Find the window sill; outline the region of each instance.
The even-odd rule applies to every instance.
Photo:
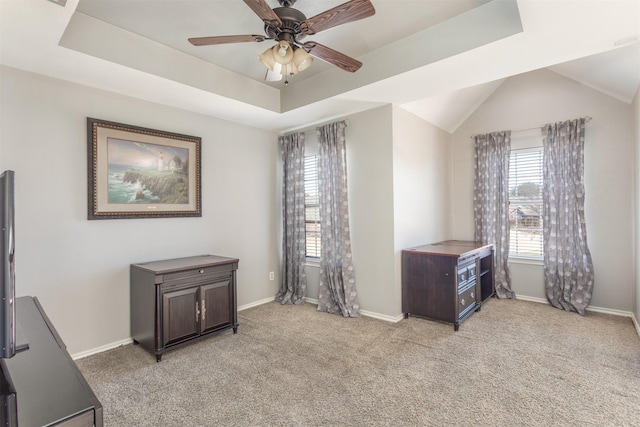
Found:
[[[511,263],[517,264],[538,265],[543,266],[544,262],[542,258],[536,257],[515,256],[511,256],[508,258],[508,262]]]
[[[320,266],[320,261],[319,259],[311,258],[307,258],[306,261],[306,266],[311,267],[319,268]]]

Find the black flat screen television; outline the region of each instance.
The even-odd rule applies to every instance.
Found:
[[[15,290],[15,262],[14,257],[15,253],[14,218],[14,195],[15,175],[13,171],[5,171],[0,176],[0,225],[1,229],[0,254],[0,359],[6,359],[13,357],[17,350],[17,334]],[[4,365],[4,361],[0,360],[0,424],[4,426],[17,426],[17,394],[12,381]]]
[[[12,358],[16,352],[16,330],[15,291],[15,250],[14,199],[15,177],[14,171],[8,170],[0,174],[0,225],[2,229],[0,245],[0,290],[1,296],[0,335],[0,358]]]

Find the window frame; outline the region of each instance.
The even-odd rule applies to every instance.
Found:
[[[304,164],[305,205],[305,254],[307,261],[312,263],[320,261],[321,253],[321,244],[320,211],[318,195],[318,154],[305,155]],[[310,242],[309,235],[313,233],[318,235],[312,239],[314,243],[311,246],[313,249],[311,256],[310,253]],[[308,213],[310,209],[315,211],[315,219],[308,219]],[[315,228],[315,230],[308,230],[311,228]]]
[[[543,184],[543,163],[544,155],[543,148],[540,141],[539,143],[523,145],[517,148],[512,148],[510,155],[509,172],[509,224],[510,228],[509,259],[521,262],[538,264],[543,261],[544,257],[543,234],[543,202],[542,198]],[[517,221],[519,215],[513,213],[516,208],[511,209],[514,202],[519,202],[518,204],[522,206],[537,206],[538,217],[528,219],[536,221],[540,224],[533,227],[522,226],[518,227]],[[525,253],[526,245],[518,247],[513,245],[514,239],[519,240],[518,237],[524,234],[526,230],[534,230],[539,235],[539,243],[527,246],[532,249],[538,246],[539,251],[532,253]],[[513,191],[519,186],[529,182],[539,183],[539,195],[533,198],[514,200]],[[527,164],[533,160],[524,158],[524,166],[523,173],[518,174],[512,169],[517,161],[516,156],[531,156],[532,153],[538,156],[537,163],[532,166]],[[523,178],[514,183],[513,176],[516,175]],[[512,225],[513,218],[515,218],[516,226]],[[517,234],[514,237],[514,230]]]

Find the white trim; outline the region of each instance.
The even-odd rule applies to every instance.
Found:
[[[632,320],[634,324],[636,331],[639,337],[640,337],[640,324],[634,314],[632,312]]]
[[[400,321],[404,319],[404,314],[402,314],[395,316],[388,315],[382,314],[377,313],[364,310],[361,310],[360,313],[365,316],[385,321],[394,323],[398,323]]]
[[[100,353],[133,343],[133,338],[128,338],[123,340],[112,343],[99,347],[89,350],[71,355],[73,360],[77,360],[96,354]]]
[[[71,355],[73,360],[77,360],[96,354],[100,353],[126,345],[133,344],[133,338],[128,338],[123,340],[112,343],[106,345],[82,352]],[[274,298],[268,298],[248,304],[238,307],[238,311],[240,311],[253,307],[274,301]]]
[[[607,314],[615,315],[625,317],[633,318],[633,312],[629,311],[626,311],[611,309],[601,307],[591,306],[590,306],[585,310],[590,311],[597,312]]]
[[[401,314],[396,316],[387,315],[369,311],[365,310],[360,310],[361,315],[389,322],[396,323],[403,319],[405,315]],[[316,305],[320,302],[318,300],[310,298],[306,298],[305,301],[312,304]]]
[[[589,311],[602,313],[625,317],[629,317],[633,319],[640,336],[640,329],[633,313],[634,312],[612,309],[594,306],[590,306],[585,310]],[[521,300],[534,302],[546,304],[550,304],[547,299],[542,298],[525,296],[521,295],[517,295],[516,299]]]
[[[267,298],[247,304],[238,307],[238,311],[241,311],[254,307],[271,302],[275,301],[275,297],[270,297],[272,298]]]
[[[535,257],[528,257],[512,255],[509,255],[508,260],[509,263],[535,265],[543,266],[544,262],[543,258]]]
[[[320,268],[320,260],[315,258],[307,257],[306,260],[305,266],[317,268]]]

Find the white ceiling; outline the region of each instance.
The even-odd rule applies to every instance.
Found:
[[[330,29],[305,39],[317,41],[362,61],[364,66],[353,75],[316,59],[310,68],[291,79],[289,84],[264,82],[264,68],[255,57],[274,42],[195,47],[186,42],[187,37],[264,33],[260,19],[240,0],[67,0],[64,6],[45,0],[0,0],[0,64],[267,129],[284,131],[344,116],[378,105],[393,103],[452,133],[507,77],[545,67],[629,103],[640,85],[640,0],[416,0],[372,0],[377,12],[373,17]],[[298,0],[295,7],[310,17],[346,0]],[[277,0],[267,0],[272,7],[278,7]]]
[[[276,42],[271,41],[200,47],[196,47],[187,42],[187,38],[213,35],[264,34],[264,23],[242,0],[192,1],[125,0],[112,1],[98,0],[81,0],[76,11],[209,62],[259,81],[264,81],[265,69],[257,60],[257,56]],[[303,39],[316,41],[353,57],[358,57],[390,43],[404,38],[422,29],[430,27],[490,1],[486,0],[435,0],[431,1],[375,0],[376,13],[373,17],[336,27]],[[294,7],[310,17],[341,4],[347,0],[298,0]],[[317,61],[313,67],[293,79],[291,83],[308,78],[331,68],[329,64]],[[271,7],[279,7],[277,0],[267,0]],[[278,87],[284,83],[267,83]]]

